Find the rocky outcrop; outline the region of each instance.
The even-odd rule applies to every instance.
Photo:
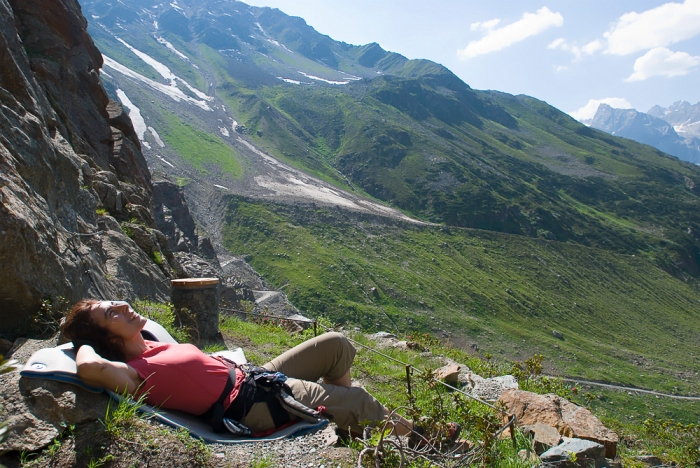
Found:
[[[0,334],[11,338],[22,332],[29,316],[38,310],[43,299],[63,296],[70,302],[86,296],[134,298],[138,296],[164,300],[169,297],[168,276],[174,275],[156,261],[156,256],[139,248],[123,231],[119,221],[134,221],[150,230],[148,235],[163,240],[152,230],[156,228],[151,177],[129,118],[118,103],[109,100],[100,82],[101,55],[86,32],[87,23],[76,0],[0,0],[0,196],[0,263],[13,266],[0,270]],[[161,253],[171,271],[174,267],[158,241]]]
[[[51,443],[68,425],[77,424],[104,418],[109,398],[105,393],[91,393],[74,385],[50,380],[21,378],[18,371],[0,376],[0,393],[3,397],[0,403],[0,420],[7,421],[10,427],[8,441],[0,446],[0,453],[7,451],[32,451],[42,449]],[[38,340],[20,340],[12,356],[21,363],[25,363],[33,353],[43,348],[56,345],[56,338],[44,341]]]
[[[563,436],[588,440],[601,444],[605,447],[605,456],[611,459],[615,458],[618,440],[618,435],[603,425],[590,411],[554,394],[541,395],[515,389],[508,389],[502,393],[498,402],[505,405],[509,413],[515,415],[518,426],[535,426],[539,424],[544,424],[555,428]]]
[[[159,180],[154,183],[154,202],[156,209],[156,216],[158,228],[166,235],[171,249],[175,252],[197,253],[199,240],[194,219],[191,214],[183,192],[177,185],[167,180]]]

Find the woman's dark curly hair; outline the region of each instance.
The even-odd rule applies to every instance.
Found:
[[[101,356],[112,361],[125,361],[124,344],[123,339],[111,333],[109,330],[95,322],[90,311],[93,306],[100,303],[101,301],[85,299],[75,304],[67,315],[62,327],[62,331],[65,337],[71,340],[76,349],[85,344],[92,346],[95,351]]]

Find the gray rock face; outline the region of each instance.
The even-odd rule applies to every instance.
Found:
[[[0,270],[0,334],[10,338],[26,332],[27,318],[38,310],[43,299],[61,296],[73,302],[85,297],[134,299],[136,294],[162,300],[169,297],[167,277],[111,220],[100,220],[96,212],[100,207],[117,220],[135,219],[151,228],[155,228],[151,179],[132,126],[120,105],[109,101],[98,77],[103,58],[86,31],[87,23],[76,0],[0,0],[0,195],[0,263],[14,266]]]
[[[659,106],[654,106],[647,112],[648,114],[661,119],[673,125],[677,133],[682,136],[689,137],[700,137],[700,102],[693,105],[686,101],[678,101],[667,108]]]
[[[0,403],[0,420],[8,420],[11,427],[8,440],[0,446],[0,453],[6,450],[29,451],[38,450],[47,446],[57,437],[65,425],[76,424],[99,419],[104,417],[109,399],[105,393],[95,394],[70,384],[50,380],[21,378],[18,371],[0,376],[0,393],[3,397]],[[42,348],[55,345],[55,339],[45,341],[33,340],[25,340],[12,355],[22,364],[35,352]]]
[[[189,210],[183,191],[175,184],[166,180],[161,180],[154,183],[154,202],[156,209],[156,217],[158,228],[166,235],[171,249],[176,252],[185,252],[196,253],[199,241],[194,220]]]
[[[546,451],[540,455],[541,461],[549,466],[567,468],[572,467],[593,468],[601,468],[609,466],[605,457],[605,446],[588,440],[576,439],[565,439],[563,443]]]
[[[681,159],[695,163],[700,163],[700,152],[697,147],[700,142],[694,143],[678,135],[673,125],[666,121],[649,114],[642,113],[632,109],[616,109],[601,103],[592,121],[591,127],[608,132],[614,135],[624,137],[653,146],[658,149]]]

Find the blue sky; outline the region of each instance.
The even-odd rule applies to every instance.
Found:
[[[700,0],[679,0],[672,2],[655,0],[521,0],[478,1],[470,0],[351,0],[243,0],[247,4],[278,8],[289,15],[302,17],[318,31],[335,39],[354,44],[379,43],[384,49],[400,53],[409,58],[425,58],[443,64],[475,89],[490,89],[533,96],[580,118],[592,117],[600,100],[616,107],[632,107],[644,112],[656,104],[666,107],[679,99],[695,103],[700,101]]]

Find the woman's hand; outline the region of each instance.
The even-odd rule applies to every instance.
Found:
[[[126,392],[130,394],[135,393],[138,387],[143,381],[134,368],[130,367],[126,363],[107,360],[96,353],[91,345],[83,344],[79,349],[76,356],[76,361],[78,369],[78,375],[81,380],[88,385],[104,388],[119,393]]]

